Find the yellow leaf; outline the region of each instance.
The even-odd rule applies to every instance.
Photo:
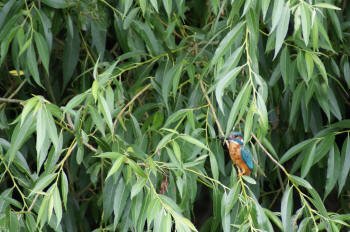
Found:
[[[16,71],[18,70],[11,70],[10,72],[9,70],[9,74],[13,76],[23,76],[24,74],[25,73],[21,70]]]

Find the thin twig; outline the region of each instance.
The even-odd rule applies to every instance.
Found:
[[[204,96],[211,110],[211,112],[215,122],[217,125],[219,132],[222,137],[225,137],[225,134],[223,130],[219,121],[215,112],[215,110],[207,94],[207,92],[203,84],[203,81],[201,80],[199,80],[200,85]],[[225,140],[226,145],[228,145],[228,142]]]
[[[141,95],[147,90],[151,87],[151,84],[149,84],[147,85],[132,98],[122,109],[118,114],[113,124],[113,128],[115,128],[118,120],[119,120],[128,107]]]
[[[21,82],[21,83],[16,89],[8,98],[13,98],[19,91],[27,81],[25,80]]]
[[[73,135],[74,133],[74,129],[75,131],[74,125],[71,118],[70,114],[65,115],[67,116],[68,125],[73,131]],[[96,153],[97,151],[97,149],[90,144],[86,142],[83,142],[83,143],[87,148]]]
[[[18,103],[19,104],[23,102],[24,101],[16,99],[6,98],[0,97],[0,102],[11,103]]]
[[[16,95],[26,82],[26,80],[25,80],[23,81],[22,81],[20,85],[15,89],[10,96],[5,98],[1,97],[0,100],[0,102],[4,102],[1,104],[0,103],[0,108],[4,106],[7,103],[19,103],[23,102],[21,100],[13,99],[12,98]]]
[[[84,145],[92,151],[96,153],[97,151],[97,149],[90,144],[85,142],[83,142]]]
[[[265,153],[279,168],[288,176],[289,174],[285,168],[273,157],[261,143],[257,137],[256,137],[254,133],[252,133],[252,136],[261,148]]]

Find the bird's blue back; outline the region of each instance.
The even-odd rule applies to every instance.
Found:
[[[254,166],[251,153],[249,149],[244,146],[241,146],[241,154],[242,158],[249,168],[250,169],[252,170]]]

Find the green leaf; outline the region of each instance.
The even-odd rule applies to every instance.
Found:
[[[313,54],[312,53],[312,57],[317,66],[319,71],[320,71],[321,75],[323,78],[326,84],[327,83],[328,85],[328,79],[326,70],[324,65],[320,58],[317,55]]]
[[[339,19],[336,13],[335,12],[335,11],[330,10],[326,12],[329,14],[329,15],[332,23],[335,30],[336,34],[341,41],[343,40],[343,34],[339,20]]]
[[[340,108],[336,97],[332,89],[333,88],[328,88],[328,94],[330,106],[330,109],[332,113],[338,120],[342,120],[342,116]]]
[[[218,180],[219,176],[219,171],[218,164],[216,158],[213,153],[209,153],[210,165],[212,174],[214,179],[217,180]]]
[[[269,7],[270,1],[271,0],[262,0],[261,5],[263,15],[263,19],[265,22],[266,14],[267,12]]]
[[[334,188],[339,176],[341,163],[340,162],[340,153],[336,144],[334,144],[334,145],[329,152],[328,160],[327,165],[327,172],[325,189],[324,198],[324,200],[333,189]]]
[[[319,18],[315,17],[312,19],[314,20],[312,28],[312,46],[314,50],[317,50],[319,47],[319,24],[318,19]]]
[[[312,189],[312,187],[308,181],[304,179],[294,175],[289,175],[289,179],[294,183],[301,186],[305,187],[307,189]]]
[[[246,14],[252,6],[252,0],[246,0],[245,3],[243,10],[242,17],[246,15]]]
[[[49,73],[49,64],[50,54],[48,45],[45,39],[40,33],[36,32],[34,34],[34,38],[36,45],[37,50],[42,63],[47,73],[48,75]]]
[[[272,222],[276,225],[279,230],[280,228],[280,231],[283,231],[283,228],[281,220],[280,221],[279,217],[276,216],[277,213],[271,211],[265,208],[264,207],[264,211],[265,213]]]
[[[290,17],[290,13],[289,4],[288,1],[284,6],[282,10],[282,16],[280,21],[278,24],[276,34],[276,38],[275,51],[274,58],[276,57],[278,53],[281,48],[288,31]]]
[[[95,101],[96,102],[98,98],[99,83],[98,80],[94,80],[94,81],[91,88],[91,92],[93,97]]]
[[[197,230],[190,220],[184,217],[183,216],[176,213],[173,213],[172,216],[174,217],[175,223],[175,230],[178,231],[193,231],[197,232]]]
[[[307,73],[308,79],[309,81],[312,77],[312,76],[314,68],[313,56],[308,52],[306,52],[305,55],[305,60]]]
[[[183,63],[182,62],[177,65],[173,67],[174,71],[173,75],[172,76],[173,81],[172,83],[172,87],[174,98],[176,97],[176,93],[178,89],[180,80],[183,67]]]
[[[125,16],[128,12],[131,6],[132,6],[133,0],[125,0],[123,6],[124,4],[124,12],[123,16]]]
[[[251,133],[253,126],[254,119],[255,109],[254,105],[252,104],[249,108],[246,118],[246,120],[244,126],[244,143],[246,144],[249,140],[251,136]]]
[[[139,178],[141,179],[138,179],[136,183],[132,186],[131,191],[130,198],[133,199],[134,197],[135,196],[141,191],[147,182],[147,179],[141,178],[143,179]]]
[[[291,77],[290,76],[291,72],[289,71],[291,62],[289,52],[288,47],[284,47],[281,53],[280,57],[280,61],[279,65],[280,71],[281,72],[285,87],[288,83],[288,81]]]
[[[225,215],[229,214],[232,209],[235,205],[236,204],[239,197],[240,186],[238,185],[238,181],[230,190],[228,194],[225,192],[223,195],[222,203],[224,207],[224,211]]]
[[[177,111],[170,115],[167,119],[163,127],[165,128],[168,127],[173,123],[178,121],[186,116],[188,112],[192,111],[192,109],[181,109]]]
[[[291,215],[292,215],[293,207],[293,188],[291,187],[287,187],[283,195],[281,203],[281,215],[283,227],[283,231],[290,232],[288,231],[293,231],[293,227]]]
[[[66,8],[70,5],[69,4],[66,0],[42,0],[40,1],[47,5],[51,7],[57,9],[61,9]]]
[[[179,138],[183,139],[183,140],[199,147],[206,150],[210,151],[208,147],[200,141],[195,138],[192,137],[188,135],[180,135]]]
[[[40,86],[44,88],[41,83],[39,73],[37,61],[36,55],[34,49],[34,47],[31,43],[29,47],[27,50],[26,56],[27,62],[27,67],[35,82]]]
[[[292,147],[281,157],[280,162],[282,164],[284,163],[293,157],[297,154],[299,153],[307,146],[312,142],[314,142],[314,140],[312,139],[307,139],[309,140],[305,140],[297,144]]]
[[[233,69],[229,72],[221,79],[218,82],[215,89],[216,100],[217,100],[219,107],[222,112],[224,112],[223,106],[223,102],[222,97],[223,97],[225,88],[229,85],[234,78],[239,74],[243,66],[241,66]]]
[[[350,66],[348,60],[349,59],[346,59],[343,65],[343,70],[344,78],[347,84],[348,88],[350,88]]]
[[[86,93],[81,93],[83,94],[79,94],[75,96],[71,99],[69,101],[66,105],[65,108],[69,109],[70,110],[71,110],[78,106],[86,99],[87,95]]]
[[[306,3],[302,2],[300,6],[299,6],[301,10],[300,9],[301,17],[302,33],[305,44],[306,45],[308,45],[310,32],[310,27],[311,23],[310,12],[309,8]]]
[[[10,164],[14,159],[16,154],[23,144],[33,132],[32,128],[35,126],[33,115],[28,115],[21,126],[18,123],[12,134],[11,140],[11,144],[10,148],[7,152],[6,156],[8,159]]]
[[[265,213],[263,209],[258,202],[255,202],[255,204],[253,204],[255,209],[257,220],[258,223],[260,228],[264,231],[273,231],[273,230],[272,226]],[[247,229],[246,229],[242,231],[247,231]]]
[[[29,197],[35,194],[36,193],[40,192],[45,188],[56,178],[57,178],[57,174],[56,173],[53,173],[40,177],[31,191],[29,195]]]
[[[49,136],[55,148],[57,148],[58,144],[58,137],[57,130],[54,119],[53,118],[51,114],[47,109],[46,106],[43,110],[46,112],[43,114],[45,122],[45,124],[47,127],[47,133]]]
[[[120,167],[125,161],[126,160],[125,156],[121,155],[123,156],[119,156],[113,163],[113,164],[108,173],[106,179],[112,175],[117,172]]]
[[[67,204],[68,188],[69,188],[68,184],[68,180],[66,175],[64,171],[62,171],[61,174],[61,192],[64,206],[66,207],[64,208],[67,208]]]
[[[181,151],[180,147],[176,141],[174,141],[176,140],[172,141],[172,145],[175,157],[176,157],[177,161],[181,163],[182,161],[181,155]]]
[[[106,45],[107,29],[107,25],[100,23],[100,20],[91,20],[91,30],[92,44],[90,45],[94,46],[97,52],[99,57],[103,60]]]
[[[48,216],[48,211],[49,197],[47,194],[43,199],[40,206],[38,213],[37,221],[37,225],[40,224],[41,226],[42,227],[46,221]]]
[[[99,95],[98,98],[101,108],[102,113],[107,124],[112,134],[114,134],[114,128],[112,118],[111,112],[108,106],[106,101],[102,95]]]
[[[23,31],[23,29],[19,30],[20,26],[15,26],[17,27],[12,28],[10,32],[9,32],[1,43],[0,56],[0,63],[1,65],[7,56],[8,51],[10,44],[15,36],[17,37],[19,33],[19,31]]]
[[[151,3],[154,9],[158,12],[158,5],[157,0],[150,0]]]
[[[329,3],[318,3],[314,5],[314,7],[321,8],[331,9],[336,10],[341,10],[341,8],[335,6]]]
[[[165,9],[168,16],[169,17],[171,16],[172,6],[172,0],[163,0],[163,4]]]
[[[311,201],[316,208],[318,212],[319,213],[324,217],[326,217],[330,214],[328,214],[326,209],[321,198],[320,197],[318,193],[314,188],[307,189],[311,196],[312,196]]]
[[[36,147],[37,154],[39,154],[43,146],[46,136],[46,127],[47,129],[45,114],[45,110],[41,107],[40,107],[37,113],[37,115],[36,122],[37,120],[36,127],[36,132],[37,136]],[[38,167],[39,169],[41,168],[39,167]]]
[[[38,102],[38,98],[37,97],[33,97],[31,98],[24,103],[24,107],[21,114],[21,121],[20,126],[22,126],[29,113],[35,108]]]
[[[57,187],[55,187],[53,191],[53,206],[55,213],[57,222],[56,223],[56,227],[60,224],[62,217],[62,204],[59,191]]]
[[[231,70],[236,67],[239,62],[244,49],[244,47],[243,45],[239,47],[225,60],[225,62],[222,67],[221,69],[220,67],[219,74],[214,78],[217,80],[221,79]]]
[[[76,160],[78,165],[80,165],[82,162],[84,158],[84,148],[82,144],[80,146],[79,144],[77,149],[76,156]]]
[[[108,158],[112,160],[116,160],[117,159],[121,156],[124,156],[121,153],[117,152],[106,152],[102,153],[98,155],[96,155],[96,157],[103,158]]]
[[[134,21],[133,23],[134,27],[133,30],[134,28],[137,32],[142,38],[146,44],[150,51],[153,55],[157,55],[157,54],[161,53],[162,49],[163,48],[159,45],[161,44],[155,35],[153,31],[148,24],[138,21]]]
[[[305,59],[302,51],[299,51],[297,57],[297,65],[298,71],[299,73],[306,83],[310,82],[309,81],[308,77],[307,72],[305,61]]]
[[[283,17],[282,14],[284,5],[284,1],[282,0],[276,0],[275,2],[274,0],[274,5],[272,13],[272,26],[271,31],[274,31],[276,27],[280,22],[281,17]]]
[[[252,178],[249,176],[247,176],[243,175],[242,177],[245,181],[249,183],[249,184],[256,185],[256,181]]]
[[[319,104],[326,115],[329,122],[330,120],[330,111],[329,100],[327,95],[328,91],[327,92],[328,86],[326,83],[318,84],[317,82],[316,93],[316,97]]]
[[[71,78],[77,65],[79,60],[80,46],[80,37],[78,28],[75,25],[70,17],[68,17],[67,22],[67,26],[66,26],[68,31],[71,31],[71,33],[67,33],[64,45],[63,58],[63,89],[65,89]],[[69,29],[71,26],[71,30]]]
[[[4,20],[8,17],[7,16],[12,8],[16,1],[17,0],[11,0],[7,1],[3,6],[2,4],[2,7],[0,11],[0,28],[2,28],[4,22],[6,22],[6,20]]]
[[[300,108],[300,104],[302,96],[304,92],[304,85],[302,81],[297,87],[294,92],[293,95],[292,99],[292,103],[289,116],[289,124],[292,125],[295,120],[297,112],[298,112]]]
[[[332,134],[328,134],[330,135],[325,136],[320,143],[317,148],[316,153],[317,154],[315,158],[314,163],[318,163],[329,151],[334,144],[335,140],[335,136]]]
[[[140,8],[135,8],[131,10],[130,11],[127,16],[126,16],[124,21],[123,24],[123,29],[126,30],[130,27],[130,25],[133,21],[139,12]]]
[[[226,131],[225,135],[228,136],[231,132],[235,124],[239,123],[240,118],[236,118],[242,110],[244,112],[250,98],[251,94],[252,88],[249,82],[247,82],[243,87],[235,99],[230,111],[226,127]]]
[[[100,131],[103,136],[105,136],[105,124],[103,118],[101,116],[93,106],[89,105],[88,106],[89,112],[91,116],[93,122],[96,126],[96,128]]]
[[[307,156],[304,160],[301,170],[301,177],[303,178],[307,175],[313,164],[317,154],[316,153],[316,143],[314,143],[310,150],[310,151],[307,155]]]
[[[350,167],[350,137],[349,134],[344,142],[342,150],[342,158],[341,162],[342,166],[340,169],[341,170],[340,175],[338,181],[339,188],[338,190],[338,194],[340,194],[344,186],[349,173]]]
[[[173,84],[173,94],[175,94],[178,87],[178,84],[182,69],[182,65],[181,63],[179,64],[174,66],[168,70],[165,74],[162,79],[162,96],[167,107],[168,109],[168,97],[170,94],[171,88]],[[175,83],[175,87],[174,85]]]
[[[317,23],[319,32],[320,32],[320,34],[323,38],[325,40],[326,44],[327,45],[329,49],[333,50],[332,45],[330,41],[329,37],[322,23],[318,22],[318,21],[317,19],[315,23]]]
[[[236,24],[234,28],[223,38],[218,46],[215,51],[214,55],[211,60],[210,64],[210,68],[211,67],[217,63],[219,59],[220,58],[226,53],[227,53],[240,32],[241,32],[242,29],[244,24],[243,22],[238,22],[240,23]]]
[[[256,106],[258,111],[259,117],[260,128],[261,130],[263,135],[267,133],[268,127],[268,114],[265,102],[264,103],[263,97],[259,94],[257,94],[257,104]]]
[[[156,148],[155,151],[158,152],[172,139],[173,134],[171,133],[169,134],[168,134],[161,139]]]
[[[147,175],[146,174],[140,166],[136,164],[133,160],[129,159],[126,159],[126,163],[128,163],[132,170],[141,177],[146,178],[147,178]]]

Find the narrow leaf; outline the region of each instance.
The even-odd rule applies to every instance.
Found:
[[[238,75],[242,68],[242,66],[235,68],[228,73],[221,79],[218,82],[215,89],[216,100],[217,100],[219,107],[222,112],[224,112],[223,106],[223,102],[222,97],[223,97],[225,88],[229,85],[234,78]]]
[[[282,15],[281,19],[277,27],[276,36],[275,53],[274,58],[276,57],[278,53],[281,48],[288,31],[290,17],[290,13],[289,4],[288,1],[283,8]]]
[[[310,151],[307,155],[307,156],[304,160],[304,162],[301,169],[301,177],[304,178],[308,173],[314,162],[316,154],[316,143],[314,143],[310,150]]]
[[[40,177],[29,195],[29,197],[36,193],[41,191],[46,187],[56,178],[57,178],[57,174],[56,173],[52,173],[42,177]]]
[[[106,179],[112,175],[117,172],[120,167],[124,162],[125,160],[125,156],[121,156],[117,158],[116,161],[115,160],[107,175]]]
[[[216,50],[212,59],[211,60],[210,67],[211,67],[217,63],[219,58],[222,57],[229,49],[231,45],[232,47],[233,42],[237,36],[241,31],[242,28],[244,24],[243,22],[239,22],[221,41]]]
[[[65,208],[67,208],[67,204],[68,188],[69,188],[68,184],[68,180],[66,175],[64,171],[62,171],[61,176],[61,192],[63,201]]]
[[[281,215],[283,227],[283,231],[290,232],[288,231],[293,231],[292,219],[291,217],[293,209],[293,189],[292,187],[288,187],[285,191],[282,198],[281,205]]]
[[[339,187],[338,192],[338,194],[340,194],[344,186],[349,173],[350,167],[350,136],[348,135],[343,145],[342,152],[342,162],[340,162],[344,165],[342,165],[340,174],[338,182]]]
[[[36,32],[34,34],[34,38],[38,53],[42,63],[47,73],[48,75],[49,73],[49,64],[50,54],[48,45],[45,39],[40,33]]]

